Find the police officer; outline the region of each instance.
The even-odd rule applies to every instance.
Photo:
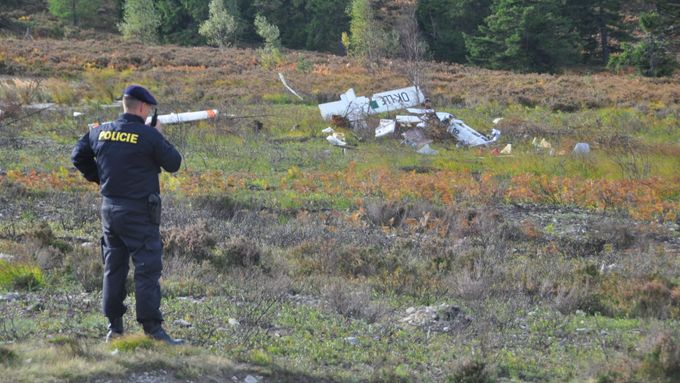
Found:
[[[93,127],[78,142],[72,152],[72,162],[87,180],[99,184],[102,197],[101,215],[103,230],[101,243],[104,265],[103,288],[103,312],[109,321],[107,341],[124,334],[123,319],[126,307],[123,303],[127,293],[125,285],[131,256],[134,266],[135,293],[137,321],[141,323],[146,334],[158,340],[174,345],[182,342],[169,336],[161,326],[163,319],[160,309],[161,294],[159,282],[162,270],[160,228],[160,201],[159,174],[162,168],[169,172],[175,172],[180,168],[182,156],[161,134],[159,123],[154,127],[145,124],[145,119],[157,102],[148,90],[138,85],[131,85],[125,89],[123,97],[124,112],[116,121]]]

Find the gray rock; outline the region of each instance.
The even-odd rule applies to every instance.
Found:
[[[176,320],[172,323],[181,327],[187,328],[192,327],[192,324],[189,322],[182,319],[178,319]]]

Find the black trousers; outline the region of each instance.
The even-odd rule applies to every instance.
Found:
[[[122,317],[127,310],[123,302],[127,294],[126,281],[129,269],[129,261],[131,256],[134,266],[134,274],[137,321],[141,323],[160,323],[163,319],[160,310],[161,293],[159,282],[162,270],[162,249],[159,226],[151,222],[147,201],[103,197],[101,215],[103,229],[102,244],[102,254],[104,265],[103,290],[103,314],[110,319]]]

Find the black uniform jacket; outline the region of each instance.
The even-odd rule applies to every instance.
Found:
[[[122,113],[116,121],[94,127],[80,139],[73,150],[71,158],[74,165],[88,181],[97,182],[100,186],[101,194],[106,197],[136,199],[146,198],[151,194],[160,192],[158,175],[162,168],[169,172],[176,172],[180,167],[182,158],[179,152],[154,128],[144,125],[144,120],[136,115]]]

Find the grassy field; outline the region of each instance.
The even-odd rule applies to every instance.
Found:
[[[432,145],[440,154],[422,157],[395,137],[375,140],[370,131],[343,130],[356,149],[343,150],[327,144],[316,103],[334,100],[350,86],[361,95],[409,84],[401,62],[361,63],[347,58],[289,51],[277,67],[264,67],[256,50],[128,46],[116,41],[4,40],[0,41],[0,126],[0,381],[190,382],[235,381],[404,381],[505,382],[515,381],[672,382],[680,379],[680,111],[680,77],[658,80],[598,73],[523,75],[432,63],[423,65],[424,89],[439,111],[451,112],[482,133],[491,130],[493,118],[502,117],[499,148],[512,143],[512,156],[495,155],[490,149],[457,148],[452,138],[438,138]],[[106,322],[99,310],[101,269],[97,188],[86,183],[69,164],[70,150],[89,122],[114,118],[118,110],[103,108],[132,80],[149,87],[161,102],[160,113],[217,107],[223,113],[217,121],[165,127],[165,133],[184,155],[184,164],[178,174],[161,176],[164,201],[162,233],[165,246],[162,308],[171,334],[188,340],[189,345],[172,350],[143,337],[131,311],[125,321],[132,334],[112,346],[102,343]],[[289,82],[306,97],[302,102],[285,93],[276,72],[284,72]],[[588,142],[594,151],[588,157],[570,155],[575,143]],[[37,114],[22,107],[37,101],[60,104]],[[553,151],[532,146],[533,139],[550,141]],[[227,114],[256,117],[228,119]]]

